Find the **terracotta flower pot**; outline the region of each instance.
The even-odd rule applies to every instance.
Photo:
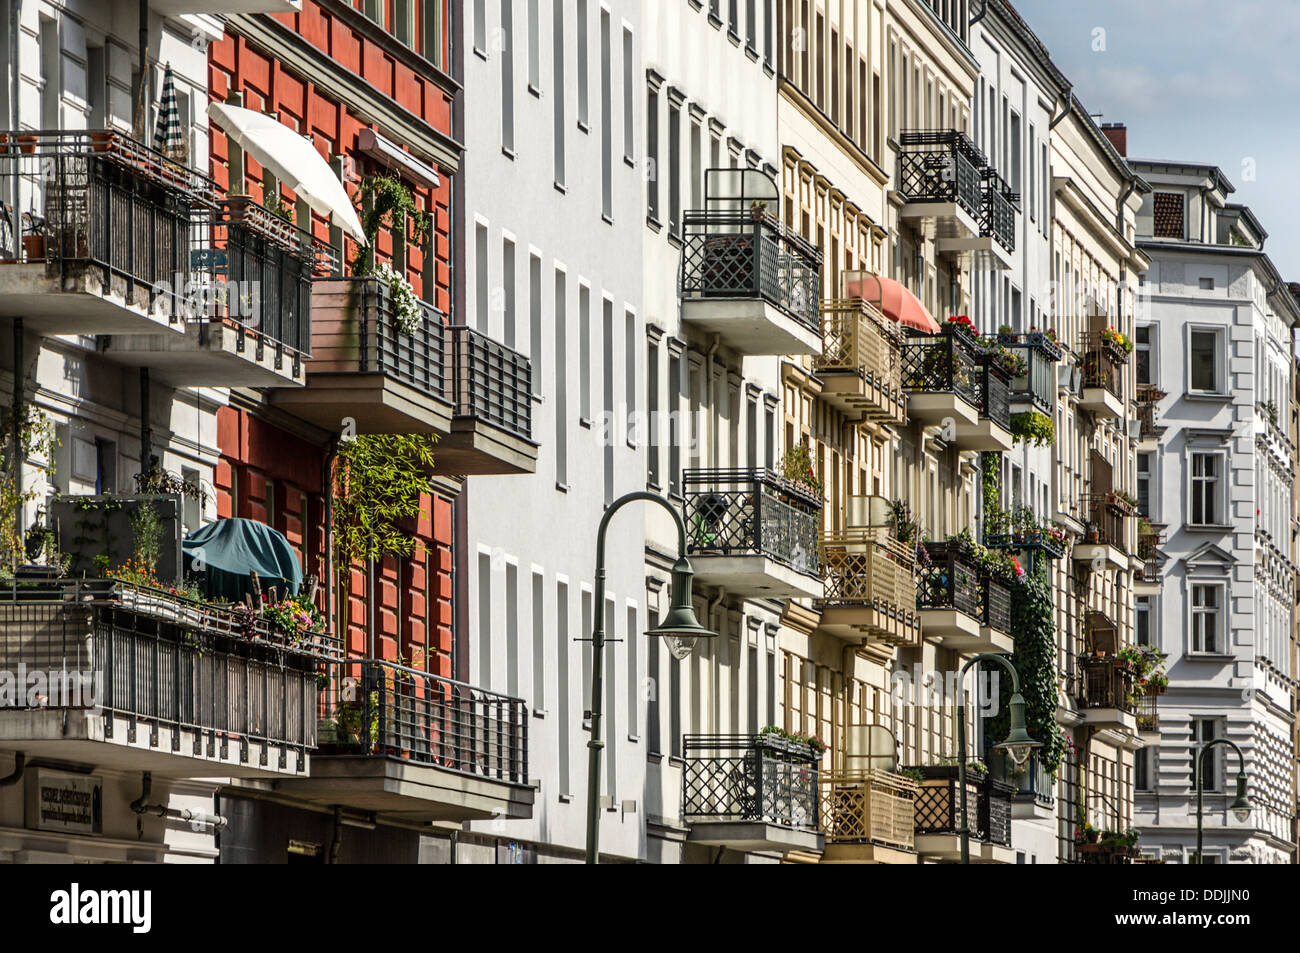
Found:
[[[23,237],[23,243],[26,256],[29,261],[41,260],[45,258],[45,236],[40,234],[28,235]]]

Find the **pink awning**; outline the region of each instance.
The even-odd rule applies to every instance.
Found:
[[[846,278],[844,287],[846,297],[860,297],[876,305],[883,314],[905,326],[931,334],[940,332],[940,326],[926,308],[906,286],[896,280],[869,274],[862,274],[856,278]]]

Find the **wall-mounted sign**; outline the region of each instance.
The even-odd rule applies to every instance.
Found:
[[[46,768],[28,768],[25,778],[26,783],[25,824],[30,829],[70,833],[97,834],[102,832],[103,781],[101,777],[57,771]]]

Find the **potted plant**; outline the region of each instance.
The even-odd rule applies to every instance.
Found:
[[[811,451],[806,440],[802,440],[795,446],[786,450],[781,463],[781,474],[788,480],[805,488],[819,500],[823,499],[824,484],[816,475],[813,465]]]
[[[768,205],[767,201],[757,200],[751,204],[750,209],[751,215],[756,222],[764,222],[768,217]]]

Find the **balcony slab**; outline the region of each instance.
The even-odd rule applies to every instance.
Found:
[[[1108,730],[1120,732],[1130,735],[1136,735],[1137,721],[1135,714],[1118,708],[1083,708],[1078,711],[1081,716],[1081,724],[1101,730]]]
[[[222,14],[287,13],[301,12],[301,0],[149,0],[149,8],[165,16],[176,16],[186,14]]]
[[[1087,411],[1101,418],[1119,420],[1124,419],[1124,402],[1104,387],[1084,387],[1081,391],[1078,403],[1079,408]]]
[[[188,323],[183,336],[169,333],[113,335],[103,344],[102,353],[109,360],[129,366],[149,368],[151,377],[163,383],[178,387],[193,386],[300,387],[305,383],[305,357],[276,346],[272,341],[257,342],[256,333],[222,321],[215,320],[204,323]]]
[[[1074,545],[1072,552],[1072,559],[1081,563],[1086,563],[1095,570],[1124,570],[1130,567],[1129,557],[1121,550],[1115,546],[1107,543],[1083,543],[1079,542]]]
[[[353,420],[358,433],[436,433],[443,435],[451,433],[453,410],[450,403],[382,373],[316,373],[308,370],[305,387],[293,389],[283,388],[275,390],[271,397],[272,404],[330,432],[341,431],[345,420]]]
[[[915,865],[918,861],[917,854],[912,851],[872,844],[828,844],[820,860],[821,864],[876,864]]]
[[[309,755],[302,747],[283,745],[284,761],[281,765],[281,744],[247,740],[219,731],[159,724],[155,736],[152,724],[137,722],[133,730],[129,716],[112,713],[110,735],[104,714],[85,709],[11,709],[0,711],[0,749],[25,752],[29,760],[47,759],[128,772],[148,771],[161,776],[177,778],[216,777],[249,778],[277,778],[302,774],[309,770]]]
[[[759,598],[781,598],[800,597],[818,599],[824,597],[824,585],[819,578],[795,569],[766,555],[713,555],[696,553],[688,556],[695,571],[695,584],[726,588],[729,594]]]
[[[471,417],[457,417],[452,420],[450,432],[439,441],[435,448],[435,466],[438,471],[456,475],[506,475],[536,472],[538,447],[536,443],[504,429]]]
[[[1014,267],[1013,253],[1007,251],[994,237],[977,235],[966,238],[939,238],[936,242],[936,251],[943,254],[967,254],[972,257],[974,266],[990,266],[998,270],[1008,270]]]
[[[870,641],[896,645],[919,646],[922,640],[922,632],[915,613],[904,612],[892,607],[864,603],[859,605],[837,605],[822,607],[819,630],[849,642]]]
[[[908,395],[907,408],[908,417],[923,424],[946,427],[950,421],[954,429],[951,437],[955,438],[958,430],[962,427],[974,428],[979,422],[979,412],[977,408],[955,393],[947,392],[913,392]]]
[[[899,210],[899,220],[919,223],[929,236],[942,240],[968,241],[980,238],[981,223],[958,201],[907,201]]]
[[[760,821],[706,821],[702,822],[691,822],[687,842],[722,847],[743,852],[760,853],[766,852],[781,853],[796,851],[822,853],[824,848],[824,837],[820,832],[794,828]]]
[[[149,286],[114,275],[105,284],[103,267],[84,263],[69,263],[62,278],[56,269],[48,270],[44,262],[26,263],[0,262],[0,317],[23,317],[25,328],[45,334],[171,334],[181,338],[185,330],[178,314],[173,320],[169,298],[159,295],[151,305]]]
[[[983,628],[977,619],[963,611],[951,608],[930,608],[918,610],[923,634],[927,640],[934,641],[946,647],[957,648],[961,646],[977,646],[984,645]]]
[[[961,856],[961,836],[955,833],[916,834],[917,852],[924,862],[959,863]],[[970,863],[1001,864],[1014,864],[1016,859],[1015,851],[1011,848],[982,841],[970,836],[968,843]]]
[[[821,399],[847,415],[900,426],[907,422],[908,397],[899,390],[884,387],[870,378],[858,373],[820,370],[816,374],[822,384]]]
[[[309,803],[325,806],[337,805],[417,822],[478,820],[491,818],[522,819],[531,818],[536,790],[532,787],[444,769],[438,766],[396,757],[316,754],[312,760],[310,777],[287,780],[277,786],[278,791]]]
[[[980,418],[972,425],[957,423],[956,428],[956,438],[954,442],[959,450],[982,451],[1011,451],[1013,444],[1013,436],[1008,429],[988,418]]]
[[[708,334],[717,334],[725,345],[744,355],[820,355],[823,349],[820,328],[807,326],[763,298],[713,297],[696,298],[690,297],[681,301],[682,321]]]

